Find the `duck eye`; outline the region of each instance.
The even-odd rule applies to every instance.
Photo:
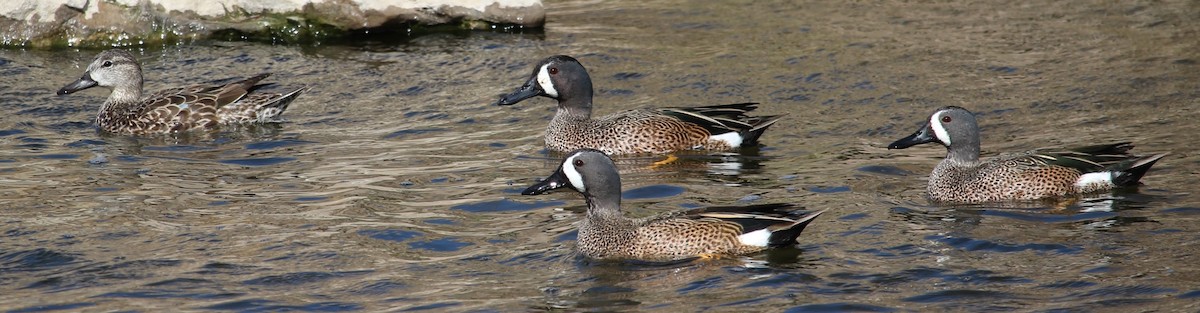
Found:
[[[559,71],[556,67],[552,67],[548,69],[548,72],[552,75],[556,75]]]
[[[110,67],[114,64],[110,61],[103,61],[105,62],[101,65],[104,67]]]
[[[573,165],[576,167],[581,167],[584,165],[584,161],[579,159],[577,159],[573,161]]]
[[[943,116],[941,119],[942,122],[945,123],[950,123],[952,120],[953,119],[949,116]]]

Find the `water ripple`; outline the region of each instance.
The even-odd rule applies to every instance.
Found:
[[[271,286],[287,286],[299,284],[307,284],[325,281],[332,279],[350,277],[368,274],[372,271],[356,271],[354,272],[297,272],[278,275],[269,275],[242,281],[242,284],[250,285]]]
[[[451,207],[451,209],[477,213],[490,212],[525,211],[554,206],[560,206],[566,203],[562,201],[535,201],[531,203],[527,203],[505,199],[476,203],[462,204]]]
[[[831,312],[895,312],[899,309],[860,303],[855,303],[840,302],[836,303],[810,304],[793,307],[783,311],[787,313]]]
[[[82,262],[76,256],[53,250],[42,248],[38,248],[30,250],[14,251],[0,253],[0,272],[9,273],[33,271],[43,271],[75,264]]]
[[[312,312],[341,312],[360,311],[365,308],[359,304],[339,302],[322,302],[292,305],[284,304],[274,301],[259,299],[248,299],[223,303],[202,307],[200,309],[220,311],[259,312],[285,312],[289,311]]]
[[[944,243],[950,246],[968,251],[1018,252],[1025,251],[1048,252],[1063,254],[1074,254],[1083,251],[1082,247],[1059,244],[1043,244],[1037,243],[1015,244],[1008,244],[1000,243],[988,240],[935,235],[925,237],[926,239]]]
[[[903,300],[908,302],[927,303],[964,302],[962,301],[994,302],[999,300],[1018,299],[1021,297],[1009,293],[985,290],[960,289],[954,290],[945,290],[926,293],[916,296],[905,298]]]
[[[51,292],[59,292],[76,289],[94,287],[115,284],[129,280],[144,279],[156,276],[154,271],[164,268],[174,268],[182,263],[177,260],[135,260],[111,264],[86,266],[69,272],[48,277],[27,285],[22,289],[41,289]]]
[[[77,302],[73,303],[52,304],[46,305],[37,305],[5,311],[9,313],[26,313],[45,312],[68,311],[76,311],[87,308],[96,306],[96,302]]]

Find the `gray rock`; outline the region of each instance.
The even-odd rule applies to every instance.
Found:
[[[366,31],[386,30],[404,32],[414,27],[431,26],[449,26],[455,28],[542,27],[546,15],[541,0],[10,0],[0,10],[0,44],[7,46],[48,47],[104,47],[185,41],[208,38],[216,34],[235,33],[244,38],[261,39],[274,42],[315,41]]]

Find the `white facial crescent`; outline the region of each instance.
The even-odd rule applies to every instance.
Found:
[[[584,184],[582,176],[575,168],[573,162],[578,155],[574,155],[567,158],[562,165],[563,172],[565,173],[569,181],[574,188],[580,192],[585,192],[586,188]]]
[[[951,146],[951,139],[947,131],[940,121],[941,117],[944,112],[938,112],[931,116],[929,123],[934,132],[936,138],[947,146]]]
[[[537,82],[541,88],[545,93],[551,97],[558,97],[558,94],[550,77],[548,69],[551,64],[546,64],[541,67],[537,75]]]

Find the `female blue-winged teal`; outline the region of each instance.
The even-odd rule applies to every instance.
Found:
[[[598,149],[608,154],[663,153],[685,150],[730,150],[756,144],[759,136],[782,116],[764,116],[752,117],[745,114],[757,108],[756,103],[747,103],[685,108],[645,108],[616,113],[593,119],[592,114],[593,87],[586,69],[573,57],[560,55],[547,58],[537,66],[526,83],[516,91],[498,100],[498,105],[511,105],[536,96],[545,96],[558,101],[558,110],[546,130],[545,141],[550,150],[564,152],[585,148]]]
[[[224,85],[199,85],[167,89],[143,96],[143,79],[141,67],[132,55],[126,51],[113,49],[100,53],[90,65],[80,79],[63,87],[56,94],[63,95],[97,86],[111,88],[111,93],[101,107],[95,122],[100,129],[107,132],[131,134],[164,134],[184,132],[195,129],[211,129],[224,124],[277,121],[278,117],[297,96],[308,88],[299,88],[284,94],[251,93],[259,87],[258,82],[270,75],[266,73]]]
[[[902,149],[920,144],[936,142],[946,146],[948,151],[946,158],[933,169],[927,188],[928,198],[940,202],[973,203],[1032,200],[1104,191],[1117,187],[1136,185],[1150,167],[1167,154],[1163,153],[1145,157],[1133,156],[1126,153],[1133,147],[1129,142],[1091,146],[1057,152],[1039,151],[1003,155],[986,160],[980,160],[980,137],[976,119],[972,113],[961,107],[950,106],[939,109],[932,114],[925,126],[912,135],[889,144],[888,149]]]
[[[621,183],[617,168],[609,157],[600,150],[582,149],[570,153],[554,174],[539,183],[524,190],[521,194],[534,195],[564,187],[572,188],[583,195],[588,206],[585,218],[579,227],[577,248],[583,255],[595,259],[620,260],[667,261],[703,257],[714,257],[752,253],[772,247],[790,246],[797,243],[796,239],[810,222],[824,211],[809,214],[798,219],[786,218],[790,204],[772,204],[738,207],[713,207],[696,209],[639,219],[631,219],[623,216],[620,205],[621,195]]]

